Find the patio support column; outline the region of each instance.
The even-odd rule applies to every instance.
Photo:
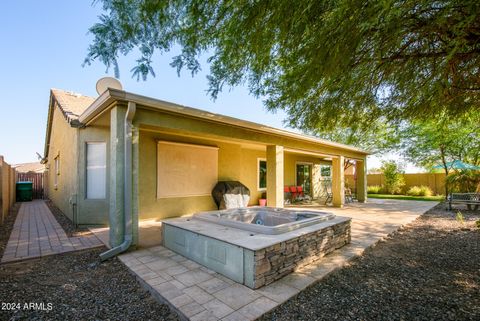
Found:
[[[356,163],[356,170],[357,184],[356,188],[357,200],[362,203],[365,203],[367,200],[367,178],[366,163],[366,159],[362,160],[357,160]]]
[[[332,200],[333,206],[338,207],[343,207],[345,201],[344,186],[344,156],[339,156],[332,159]]]
[[[278,207],[283,208],[284,204],[284,176],[284,150],[283,146],[271,145],[267,147],[267,205],[271,207]]]
[[[124,131],[124,122],[126,111],[126,107],[117,105],[111,109],[110,116],[111,125],[110,134],[110,181],[109,190],[110,194],[109,201],[109,221],[110,225],[109,234],[109,243],[112,248],[118,246],[123,242],[124,228],[123,211],[124,213],[124,140],[125,136]]]

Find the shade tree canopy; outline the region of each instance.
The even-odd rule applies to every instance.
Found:
[[[441,164],[444,172],[447,176],[452,169],[450,165],[456,161],[462,161],[474,165],[480,165],[480,111],[476,111],[463,116],[453,118],[445,114],[438,116],[435,120],[419,121],[413,121],[403,128],[401,135],[404,156],[412,163],[428,168]]]
[[[288,115],[287,122],[290,126],[324,133],[343,127],[355,133],[368,128],[376,121],[398,124],[404,121],[425,121],[435,119],[440,115],[455,116],[464,115],[478,107],[480,100],[480,2],[459,0],[390,0],[382,1],[336,0],[317,1],[265,0],[250,1],[238,0],[99,0],[105,12],[90,30],[95,38],[89,48],[85,64],[98,60],[118,71],[117,58],[137,51],[141,54],[132,70],[133,76],[143,79],[154,74],[153,54],[167,52],[174,46],[179,46],[181,51],[170,64],[179,71],[187,70],[194,74],[200,70],[199,56],[209,55],[209,93],[214,99],[225,87],[246,85],[254,96],[261,98],[269,110],[284,109]]]

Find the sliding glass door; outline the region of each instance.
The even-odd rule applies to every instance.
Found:
[[[296,165],[296,185],[298,186],[302,186],[305,195],[311,195],[312,183],[312,164],[298,163]]]

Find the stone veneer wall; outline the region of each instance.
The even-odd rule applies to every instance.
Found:
[[[292,272],[297,268],[306,265],[347,244],[351,241],[350,225],[351,221],[347,221],[292,239],[279,243],[264,249],[258,250],[254,252],[254,289],[258,288],[262,286],[267,285],[283,277]]]

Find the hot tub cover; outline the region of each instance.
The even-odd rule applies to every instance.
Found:
[[[225,209],[243,207],[247,207],[250,197],[250,192],[248,188],[239,181],[219,181],[215,186],[212,191],[212,196],[219,210],[220,209]]]

